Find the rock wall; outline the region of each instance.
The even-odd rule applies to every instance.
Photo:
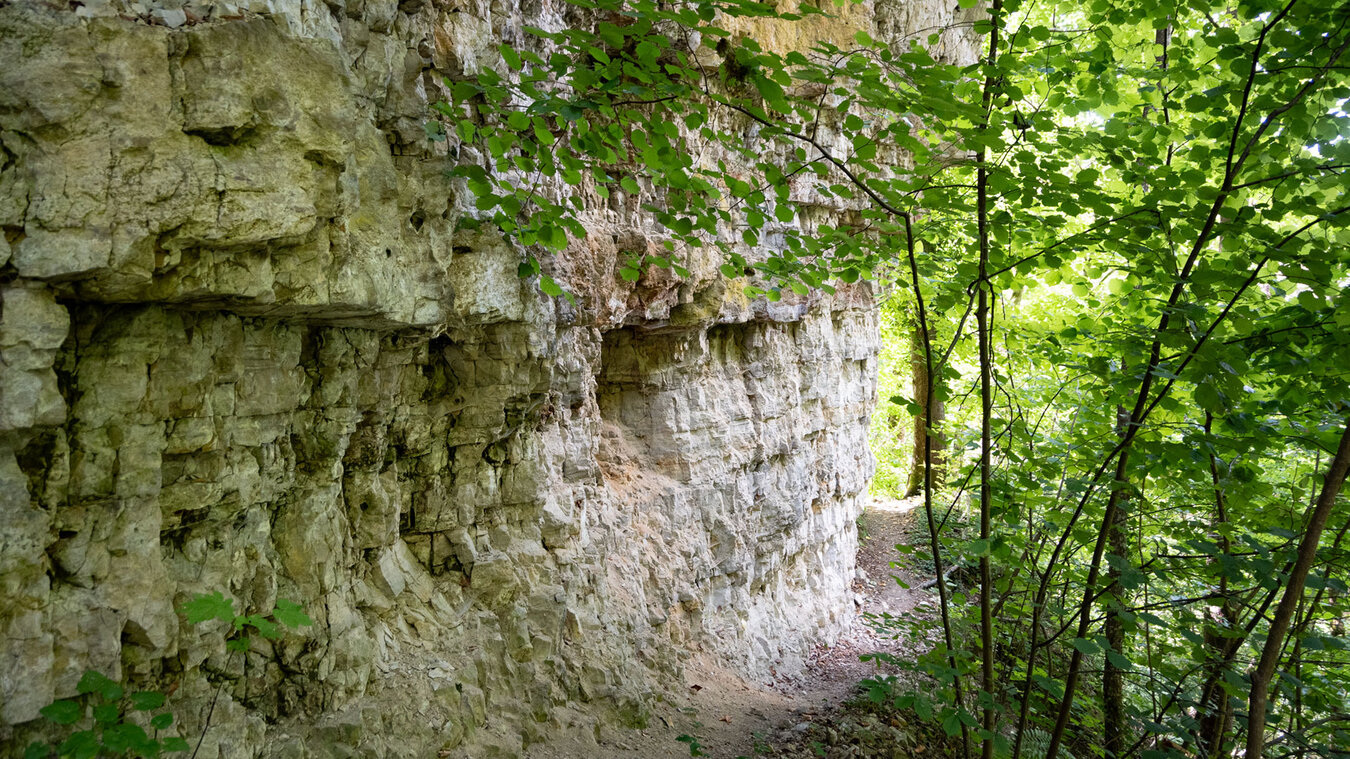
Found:
[[[642,725],[653,693],[675,680],[688,654],[701,650],[752,676],[827,642],[850,617],[855,521],[870,470],[865,431],[874,396],[875,318],[866,288],[786,303],[751,302],[706,259],[682,282],[656,270],[630,285],[616,275],[622,252],[659,244],[655,226],[633,206],[602,207],[588,219],[589,237],[551,265],[578,303],[549,299],[515,275],[521,253],[491,235],[455,228],[466,200],[423,127],[442,78],[496,63],[498,41],[519,42],[523,23],[558,26],[563,10],[551,0],[512,4],[447,0],[83,1],[68,4],[0,0],[0,647],[0,746],[17,754],[35,729],[39,707],[71,694],[85,669],[168,694],[182,735],[206,734],[199,757],[422,756],[461,746],[475,756],[509,755],[561,731],[594,736],[598,724]],[[279,597],[300,602],[317,624],[272,642],[256,636],[246,657],[227,652],[224,623],[189,624],[176,609],[195,594],[222,591],[241,611],[268,612]],[[898,5],[877,23],[905,30],[938,23],[949,10]]]

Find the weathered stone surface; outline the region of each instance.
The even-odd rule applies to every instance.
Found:
[[[661,242],[649,218],[632,204],[598,208],[586,222],[591,235],[550,265],[578,302],[551,301],[515,275],[522,253],[487,232],[455,229],[465,198],[446,176],[445,147],[426,142],[423,124],[443,78],[497,64],[497,41],[520,42],[522,24],[561,25],[556,4],[268,0],[93,0],[68,11],[34,0],[0,3],[0,640],[0,746],[23,746],[41,706],[68,695],[90,667],[137,687],[168,689],[181,734],[196,736],[211,714],[200,757],[423,756],[462,745],[473,756],[510,756],[563,730],[594,736],[597,724],[641,725],[651,697],[693,651],[709,652],[751,676],[799,658],[848,619],[858,498],[871,472],[865,437],[877,335],[867,290],[773,304],[751,300],[704,255],[683,283],[658,270],[629,285],[617,275],[620,253],[653,249]],[[189,625],[175,607],[218,590],[242,611],[267,613],[280,597],[302,603],[317,625],[274,641],[255,639],[246,657],[227,650],[224,624]],[[894,35],[942,21],[950,10],[928,2],[858,7],[841,25],[876,24]],[[773,27],[765,44],[791,46],[795,32]]]

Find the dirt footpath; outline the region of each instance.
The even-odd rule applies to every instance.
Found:
[[[833,647],[817,649],[805,670],[780,674],[774,683],[749,683],[709,662],[695,659],[686,669],[685,692],[671,703],[658,705],[648,729],[640,731],[614,729],[601,733],[600,744],[532,746],[528,759],[675,759],[703,755],[711,759],[824,757],[835,759],[859,757],[923,756],[924,747],[898,723],[883,724],[879,718],[842,713],[838,707],[855,695],[858,682],[877,673],[876,664],[859,661],[860,655],[882,651],[910,660],[929,644],[895,640],[876,634],[863,617],[867,615],[935,614],[934,592],[917,589],[926,578],[889,565],[900,558],[895,544],[913,545],[924,540],[919,500],[872,500],[860,521],[859,573],[853,588],[861,602],[862,616]],[[856,730],[896,738],[886,744],[911,746],[907,750],[879,754],[850,743],[849,735]],[[691,754],[689,738],[693,738],[701,754]],[[908,589],[899,586],[892,574],[912,586]]]

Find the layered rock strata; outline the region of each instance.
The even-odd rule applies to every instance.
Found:
[[[829,640],[850,617],[854,521],[870,471],[865,430],[874,395],[875,318],[866,289],[784,304],[750,300],[702,259],[683,282],[655,270],[633,285],[616,275],[622,255],[659,244],[658,230],[634,207],[617,205],[592,214],[589,237],[551,265],[578,301],[550,300],[515,274],[522,253],[488,233],[455,228],[466,203],[424,127],[442,78],[497,63],[496,44],[520,41],[522,24],[560,24],[554,3],[263,0],[197,3],[90,0],[65,6],[0,1],[0,651],[0,744],[19,752],[44,705],[71,694],[85,669],[168,694],[182,736],[205,736],[199,756],[427,756],[458,746],[476,756],[511,755],[562,730],[593,736],[599,724],[642,725],[653,692],[674,681],[688,653],[701,649],[751,677]],[[280,598],[300,602],[316,625],[272,641],[254,635],[247,656],[230,653],[224,623],[189,624],[177,609],[196,594],[220,591],[242,612],[267,613]]]

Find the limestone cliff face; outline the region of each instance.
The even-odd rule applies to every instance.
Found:
[[[634,206],[601,207],[588,220],[589,237],[551,265],[578,303],[549,299],[515,275],[521,253],[489,234],[455,228],[466,201],[423,128],[442,78],[496,63],[496,45],[520,41],[522,24],[560,24],[559,4],[412,0],[90,1],[63,6],[0,1],[0,686],[0,745],[18,751],[42,705],[71,694],[85,669],[168,692],[183,735],[194,737],[211,714],[201,756],[425,756],[462,744],[478,755],[510,755],[561,730],[593,735],[598,720],[641,724],[649,698],[699,649],[752,676],[830,639],[850,615],[854,521],[870,471],[865,430],[874,395],[875,318],[866,289],[792,303],[749,302],[704,259],[683,282],[652,272],[633,285],[616,276],[621,253],[657,244],[660,234]],[[269,611],[279,597],[301,602],[317,625],[276,641],[254,640],[247,658],[227,653],[222,624],[189,625],[175,609],[195,594],[219,590],[242,611]],[[890,34],[943,22],[941,7],[920,3],[875,13]]]

